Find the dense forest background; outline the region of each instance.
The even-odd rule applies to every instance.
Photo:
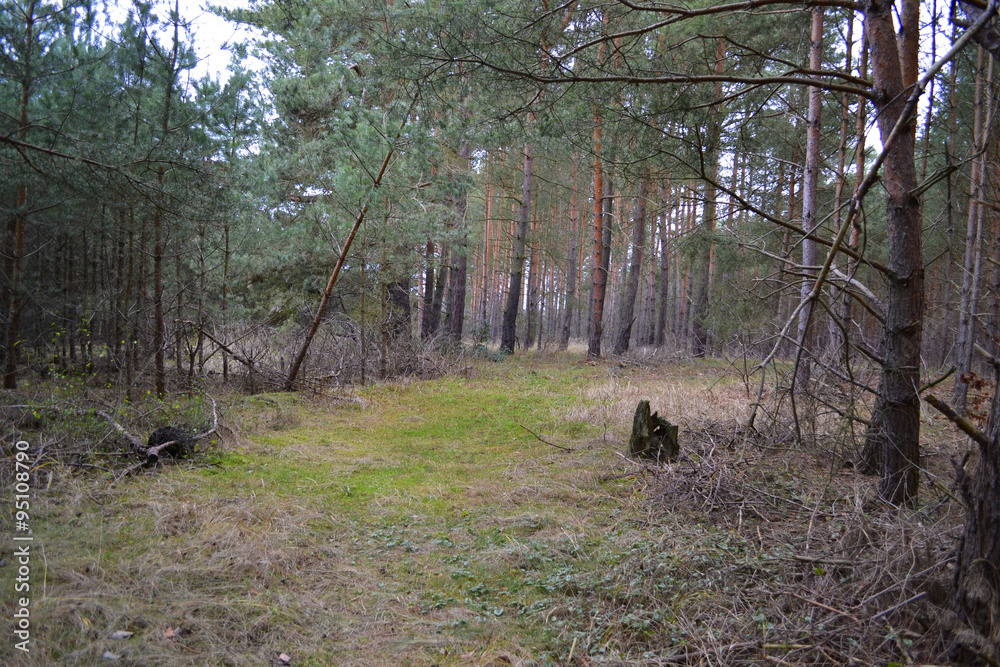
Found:
[[[79,375],[128,399],[149,392],[162,396],[219,380],[251,391],[297,389],[430,373],[449,354],[497,359],[520,350],[584,346],[592,358],[720,357],[742,370],[753,412],[748,429],[783,426],[800,441],[840,423],[850,434],[842,456],[880,478],[880,495],[896,505],[915,502],[919,480],[920,395],[931,386],[948,387],[953,412],[986,442],[997,442],[985,401],[968,395],[988,381],[1000,352],[1000,158],[994,54],[1000,57],[993,2],[765,1],[669,5],[630,2],[392,2],[254,0],[245,9],[217,11],[256,30],[256,43],[234,45],[227,75],[195,78],[197,27],[182,20],[178,4],[135,2],[112,15],[98,2],[6,0],[0,6],[0,212],[4,219],[0,316],[4,388],[14,389],[27,378]],[[996,479],[997,452],[984,445],[979,480]],[[966,566],[992,547],[983,535],[963,556]],[[969,505],[980,521],[996,514],[989,502]],[[265,64],[259,70],[245,66],[251,50]],[[982,599],[963,603],[971,619]]]

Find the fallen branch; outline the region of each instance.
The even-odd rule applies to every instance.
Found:
[[[648,468],[640,463],[618,452],[612,452],[624,461],[639,468],[643,470],[647,470]]]
[[[206,393],[212,404],[213,422],[212,427],[187,439],[181,440],[176,439],[150,447],[145,445],[141,441],[104,413],[98,413],[106,419],[122,434],[128,439],[144,458],[140,461],[130,466],[117,475],[109,484],[109,487],[121,479],[142,469],[154,466],[159,460],[162,452],[173,446],[180,444],[193,444],[217,432],[219,422],[218,417],[217,404],[213,397]]]
[[[157,463],[162,452],[173,446],[180,444],[191,445],[210,436],[216,432],[218,427],[218,422],[217,405],[214,399],[211,395],[206,394],[212,403],[213,421],[212,427],[205,431],[188,438],[181,440],[176,439],[147,448],[145,452],[146,459],[141,463],[142,467],[151,467]]]
[[[960,429],[981,446],[987,450],[991,445],[989,438],[984,434],[974,425],[964,417],[955,412],[949,405],[929,394],[923,399],[940,412]]]
[[[542,442],[558,449],[568,452],[572,452],[573,449],[560,445],[556,444],[544,439],[538,434],[518,422],[518,426],[519,426],[530,433],[537,439]]]
[[[974,344],[974,349],[981,355],[995,368],[1000,368],[1000,359],[999,359],[991,354],[980,345],[977,343]]]
[[[918,389],[918,394],[928,390],[939,384],[949,377],[955,372],[956,368],[955,366],[951,366],[943,375],[936,379],[930,381]]]
[[[157,463],[160,457],[161,452],[179,444],[187,444],[193,441],[183,440],[173,440],[168,442],[148,448],[145,453],[146,459],[139,464],[140,466],[146,468],[151,467]]]
[[[142,441],[128,431],[108,414],[102,411],[95,411],[95,413],[104,419],[132,444],[133,447],[139,452],[144,452],[146,447]]]
[[[792,559],[800,562],[824,564],[838,566],[852,567],[856,566],[856,562],[843,559],[833,559],[820,556],[801,555],[793,553],[791,555]]]

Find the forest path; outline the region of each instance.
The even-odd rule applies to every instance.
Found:
[[[722,581],[712,570],[722,557],[741,551],[742,538],[707,524],[685,525],[683,517],[652,516],[643,492],[649,473],[622,457],[635,404],[641,396],[682,424],[682,448],[686,421],[730,417],[744,391],[717,365],[625,369],[565,356],[523,355],[501,364],[475,363],[463,375],[372,386],[307,399],[282,393],[230,399],[225,417],[239,435],[191,462],[167,467],[99,491],[80,487],[78,496],[52,504],[38,531],[47,551],[46,595],[37,606],[36,664],[94,664],[106,650],[136,665],[275,664],[283,652],[297,665],[454,665],[565,662],[571,654],[633,658],[683,642],[687,633],[703,631],[674,616],[679,605],[697,602]],[[115,629],[135,632],[129,640],[107,639]],[[571,451],[564,451],[541,441],[526,429]]]

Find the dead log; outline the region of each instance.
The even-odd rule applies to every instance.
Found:
[[[194,434],[189,434],[178,428],[171,426],[157,428],[149,437],[145,452],[146,459],[143,463],[143,467],[149,467],[155,464],[161,457],[180,458],[185,458],[193,452],[196,441]]]
[[[120,434],[127,439],[136,451],[141,453],[144,452],[145,448],[141,440],[137,437],[128,431],[109,414],[103,411],[95,411],[95,413],[104,419]]]
[[[216,401],[211,396],[206,394],[212,404],[213,422],[212,427],[198,434],[189,434],[175,427],[170,426],[157,429],[151,434],[145,445],[137,437],[130,433],[109,415],[103,412],[96,412],[110,423],[119,433],[126,437],[143,459],[122,471],[111,483],[135,472],[141,468],[148,468],[153,466],[163,457],[178,458],[187,456],[193,453],[197,442],[215,434],[218,428],[218,413]]]
[[[633,457],[654,460],[658,462],[675,460],[679,454],[678,431],[678,426],[661,417],[655,412],[651,414],[649,400],[641,400],[638,405],[635,413],[632,432],[629,443],[628,454]]]

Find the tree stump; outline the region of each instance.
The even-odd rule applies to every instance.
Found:
[[[674,461],[679,454],[678,433],[678,426],[674,425],[654,412],[650,414],[649,400],[641,400],[638,405],[634,417],[632,433],[630,439],[628,452],[630,456],[658,461]]]

